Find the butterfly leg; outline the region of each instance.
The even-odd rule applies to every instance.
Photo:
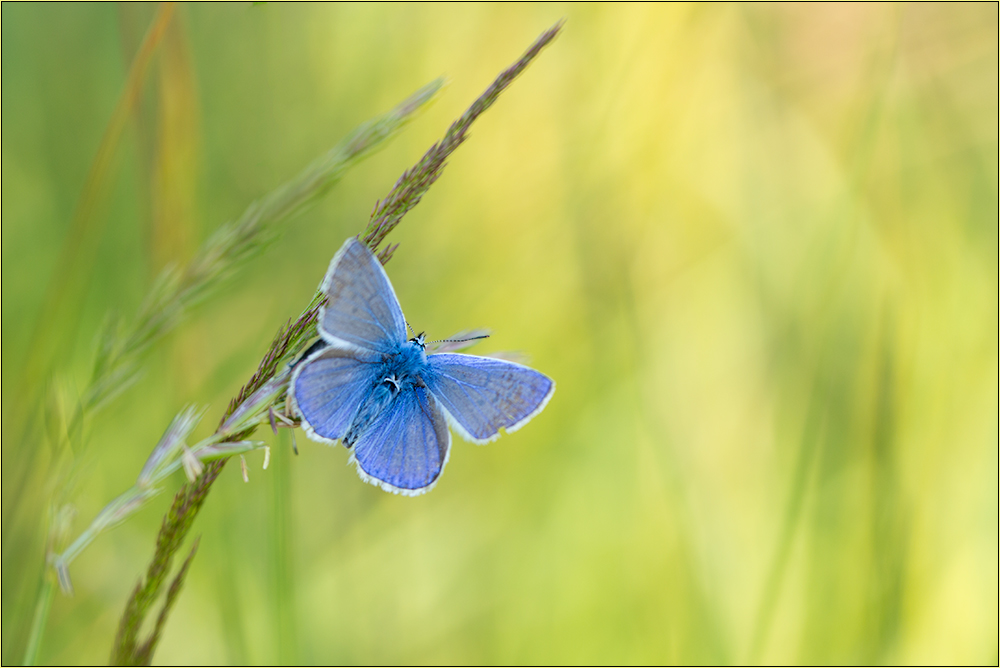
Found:
[[[291,436],[292,442],[292,447],[294,454],[298,455],[297,445],[294,428],[299,427],[301,423],[299,420],[295,420],[280,412],[275,412],[273,406],[269,410],[269,419],[272,430],[277,436],[278,420],[282,423],[280,426],[292,428]],[[288,406],[286,401],[285,411],[289,410]]]

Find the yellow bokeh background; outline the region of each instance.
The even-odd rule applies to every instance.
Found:
[[[470,352],[522,351],[559,385],[550,406],[526,428],[481,448],[457,440],[439,486],[421,498],[398,498],[360,481],[340,449],[273,436],[270,468],[252,453],[248,485],[233,464],[225,469],[193,527],[201,546],[154,660],[158,663],[502,664],[507,663],[996,663],[998,659],[998,17],[996,4],[906,5],[362,5],[208,4],[177,8],[111,166],[91,271],[81,273],[75,310],[49,318],[52,375],[20,374],[86,178],[155,6],[4,4],[2,9],[3,547],[3,663],[18,663],[24,650],[41,571],[52,425],[27,430],[16,399],[45,389],[47,416],[74,402],[87,376],[96,333],[109,312],[133,317],[158,270],[189,257],[213,230],[292,176],[354,128],[442,74],[450,81],[440,97],[383,150],[353,169],[326,198],[282,227],[284,233],[145,357],[142,378],[85,425],[88,452],[72,494],[74,535],[133,480],[172,416],[189,402],[209,407],[197,435],[208,434],[283,322],[301,312],[342,240],[364,228],[371,208],[495,77],[547,27],[565,17],[563,33],[475,125],[439,180],[389,239],[401,245],[387,268],[409,322],[435,339],[471,327],[490,327],[494,336]],[[55,597],[38,657],[43,664],[106,662],[124,602],[151,558],[158,523],[184,478],[179,472],[141,512],[100,538],[71,565],[76,595]]]

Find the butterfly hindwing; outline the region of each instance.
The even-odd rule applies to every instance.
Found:
[[[393,350],[406,341],[406,325],[400,306],[387,275],[377,258],[356,238],[349,238],[334,257],[321,287],[327,298],[327,303],[320,311],[319,329],[321,336],[332,345],[384,352]]]
[[[450,435],[445,418],[434,397],[425,387],[411,386],[398,394],[391,403],[362,434],[354,447],[354,456],[363,479],[379,485],[384,489],[406,495],[414,495],[426,491],[436,482],[447,460],[450,448]]]
[[[499,359],[460,354],[444,353],[427,356],[428,370],[425,374],[424,379],[457,430],[468,440],[481,443],[491,441],[498,437],[501,428],[511,431],[518,429],[545,407],[555,388],[554,382],[546,376],[526,366]]]
[[[291,392],[297,413],[301,416],[308,435],[323,442],[332,442],[344,436],[359,406],[370,391],[375,381],[373,362],[378,358],[376,353],[360,353],[337,347],[327,347],[313,354],[300,364],[292,377]]]

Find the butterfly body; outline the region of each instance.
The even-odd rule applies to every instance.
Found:
[[[373,364],[372,375],[372,387],[358,408],[357,414],[353,417],[347,431],[341,440],[346,447],[350,448],[379,414],[386,410],[391,410],[393,401],[402,393],[413,391],[415,387],[425,387],[422,375],[427,371],[427,360],[423,346],[412,340],[402,345],[397,352],[383,354],[383,361]]]
[[[334,258],[321,287],[328,301],[321,309],[318,329],[324,344],[315,348],[295,367],[290,392],[292,404],[310,438],[324,443],[340,443],[351,450],[361,478],[392,492],[408,495],[423,493],[434,486],[449,456],[451,440],[448,424],[467,440],[482,444],[521,427],[542,410],[554,392],[555,382],[531,368],[499,359],[452,353],[426,354],[423,333],[407,341],[405,320],[390,283],[380,263],[360,241],[349,238]]]

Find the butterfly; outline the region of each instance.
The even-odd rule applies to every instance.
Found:
[[[334,256],[320,288],[327,300],[319,310],[318,331],[322,342],[295,367],[290,384],[291,406],[311,440],[329,444],[342,443],[351,453],[361,479],[394,493],[413,496],[428,491],[436,484],[450,455],[451,439],[448,424],[466,440],[484,444],[499,437],[501,429],[512,433],[540,413],[555,392],[555,381],[533,369],[507,360],[448,352],[428,353],[424,333],[407,338],[407,324],[385,269],[364,243],[352,236]]]

